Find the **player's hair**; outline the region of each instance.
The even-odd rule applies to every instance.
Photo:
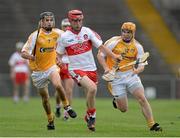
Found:
[[[78,10],[70,10],[68,13],[68,18],[71,22],[72,19],[83,19],[84,17],[82,11]]]

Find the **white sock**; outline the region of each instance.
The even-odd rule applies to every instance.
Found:
[[[18,102],[19,101],[19,97],[18,96],[14,96],[13,98],[14,102]]]

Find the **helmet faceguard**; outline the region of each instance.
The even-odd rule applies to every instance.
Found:
[[[42,21],[47,18],[50,17],[53,19],[53,27],[51,27],[51,30],[54,26],[55,28],[55,17],[53,13],[51,12],[44,12],[40,14],[40,20],[41,24],[40,22],[40,27],[42,27]],[[46,28],[45,27],[45,29],[46,29]]]
[[[129,42],[135,37],[136,25],[134,23],[130,22],[126,22],[122,24],[124,25],[121,26],[121,32],[123,39],[125,42]]]
[[[45,12],[44,12],[40,14],[40,20],[44,19],[46,16],[52,16],[54,19],[54,14],[51,12],[47,12],[49,11]]]
[[[84,17],[82,11],[78,10],[72,10],[68,12],[68,17],[69,21],[73,20],[80,19],[82,20]]]
[[[61,28],[64,32],[66,29],[66,28],[71,26],[70,22],[69,22],[68,18],[66,18],[62,20],[61,24]]]

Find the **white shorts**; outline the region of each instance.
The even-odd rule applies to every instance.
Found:
[[[137,74],[132,74],[132,69],[131,71],[123,72],[117,72],[116,74],[116,78],[111,82],[110,82],[112,89],[112,95],[115,97],[122,97],[128,94],[126,93],[128,92],[133,93],[137,88],[141,88],[145,89],[144,88],[142,84],[140,79]]]
[[[58,70],[58,67],[55,65],[51,67],[47,70],[45,71],[39,71],[37,72],[33,71],[32,75],[31,75],[34,86],[38,88],[43,88],[48,86],[50,80],[49,77],[52,72]]]

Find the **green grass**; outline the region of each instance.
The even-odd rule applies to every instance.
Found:
[[[76,111],[79,116],[75,119],[71,119],[68,121],[63,121],[62,118],[56,118],[55,120],[56,130],[52,131],[47,131],[46,127],[47,123],[46,116],[43,109],[41,105],[41,98],[36,98],[30,99],[30,103],[25,103],[21,101],[15,105],[10,98],[0,98],[0,137],[38,137],[76,137],[171,137],[180,136],[180,101],[176,100],[154,100],[150,101],[154,114],[156,121],[161,124],[163,128],[163,132],[150,132],[147,127],[146,122],[142,114],[138,104],[135,100],[129,100],[129,109],[127,113],[122,113],[119,111],[112,108],[111,99],[96,99],[97,112],[96,131],[97,132],[93,133],[88,131],[85,123],[83,119],[86,110],[85,105],[85,99],[73,99],[73,107]],[[55,100],[51,99],[52,107],[54,111],[55,104]]]

